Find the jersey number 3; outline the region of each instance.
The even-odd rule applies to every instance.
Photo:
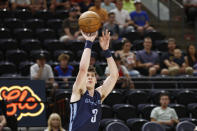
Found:
[[[92,111],[93,115],[91,119],[91,122],[94,123],[96,122],[96,118],[98,111],[98,109],[93,109]]]

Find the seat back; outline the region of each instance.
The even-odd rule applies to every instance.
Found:
[[[113,122],[108,125],[107,126],[105,129],[105,131],[116,131],[114,130],[121,131],[130,131],[128,127],[124,124],[120,122]]]
[[[176,131],[194,131],[195,125],[193,123],[186,121],[182,121],[184,122],[180,122],[176,127]]]
[[[152,122],[147,122],[149,123],[144,124],[142,128],[142,131],[165,131],[165,129],[160,125],[156,123]]]

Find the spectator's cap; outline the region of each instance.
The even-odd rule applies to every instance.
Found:
[[[36,59],[46,59],[46,57],[44,53],[40,53],[40,55],[39,53]]]
[[[141,3],[141,0],[134,0],[134,4]]]
[[[72,8],[68,11],[71,12],[76,12],[78,10],[74,8]]]

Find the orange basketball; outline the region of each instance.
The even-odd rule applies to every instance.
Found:
[[[100,27],[101,23],[100,16],[96,13],[92,11],[87,11],[82,14],[81,15],[79,18],[79,19],[78,23],[81,30],[86,33],[92,33],[97,31]]]

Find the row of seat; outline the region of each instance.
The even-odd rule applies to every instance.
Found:
[[[44,19],[44,20],[53,19],[64,19],[68,17],[69,13],[67,10],[57,10],[57,11],[53,13],[47,10],[40,10],[35,12],[34,14],[26,9],[24,9],[12,11],[4,9],[2,10],[0,10],[0,19],[15,18],[16,18],[20,19],[25,20],[33,18]]]

